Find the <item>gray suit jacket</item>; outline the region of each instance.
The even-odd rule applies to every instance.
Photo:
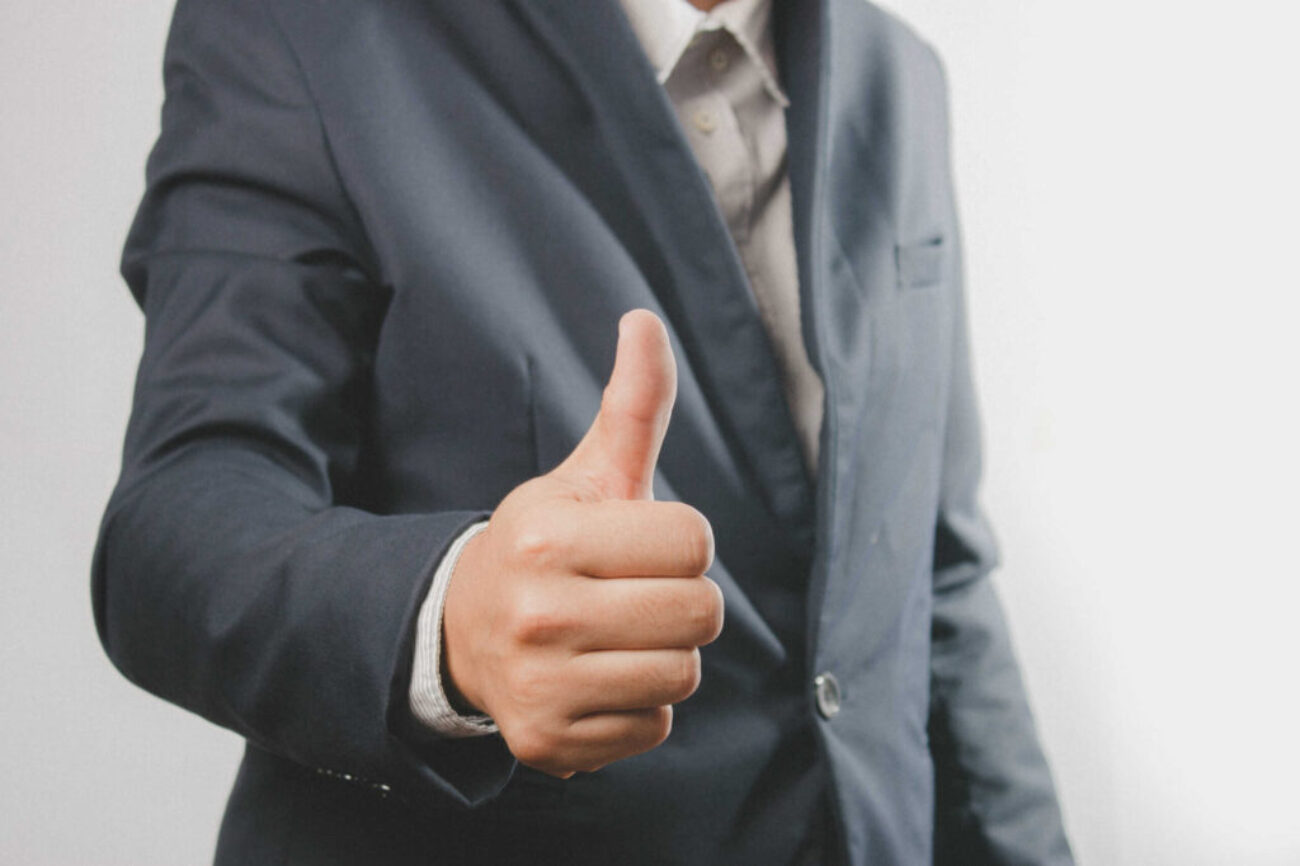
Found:
[[[615,0],[179,0],[166,55],[166,101],[144,198],[124,250],[123,273],[148,323],[120,482],[107,509],[93,569],[99,634],[116,665],[138,684],[245,736],[249,749],[228,808],[217,859],[223,863],[786,863],[824,834],[825,857],[858,864],[1069,863],[1070,855],[989,574],[995,546],[975,500],[980,459],[949,164],[944,75],[934,53],[898,22],[862,0],[778,0],[774,25],[785,88],[805,339],[828,391],[818,478],[808,478],[769,344],[732,242],[667,102]],[[406,705],[415,616],[436,562],[452,538],[520,482],[557,464],[590,423],[612,363],[617,316],[631,307],[651,307],[668,322],[680,368],[679,398],[656,478],[657,497],[691,502],[712,520],[728,617],[723,637],[703,651],[703,687],[679,709],[669,742],[647,754],[562,783],[517,766],[499,738],[440,742],[414,725]],[[824,671],[839,679],[839,714],[821,714],[811,682]]]

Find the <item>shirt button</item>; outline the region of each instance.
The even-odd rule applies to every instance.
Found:
[[[838,682],[834,675],[828,672],[824,672],[817,675],[813,680],[815,698],[818,710],[823,718],[829,720],[835,717],[841,710],[841,694]]]
[[[716,128],[716,120],[712,112],[704,109],[700,109],[695,112],[692,117],[692,122],[701,133],[708,134],[712,133]]]
[[[710,66],[717,72],[725,71],[729,65],[730,59],[729,55],[725,49],[721,48],[717,48],[709,54],[709,60]]]

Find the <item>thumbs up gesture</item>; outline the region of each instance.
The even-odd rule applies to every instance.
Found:
[[[667,739],[672,723],[672,705],[689,697],[701,681],[699,647],[716,639],[723,625],[723,598],[716,584],[703,575],[713,560],[713,535],[706,517],[685,503],[652,501],[652,477],[676,394],[676,367],[663,323],[649,311],[635,309],[621,318],[615,365],[594,423],[573,452],[553,471],[519,485],[503,499],[484,530],[467,543],[452,575],[444,607],[445,664],[451,688],[468,705],[493,717],[512,753],[524,764],[562,778],[652,749]]]

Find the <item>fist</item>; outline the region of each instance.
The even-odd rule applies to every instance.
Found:
[[[491,716],[519,762],[563,779],[654,748],[668,737],[672,723],[672,705],[689,697],[701,682],[699,647],[716,639],[723,625],[723,598],[718,586],[704,575],[713,561],[713,535],[707,518],[686,504],[652,501],[652,476],[676,395],[676,367],[664,326],[653,313],[636,309],[621,318],[615,365],[593,425],[572,453],[554,471],[521,484],[501,501],[485,530],[467,542],[448,587],[443,620],[445,663],[450,687],[468,705]]]

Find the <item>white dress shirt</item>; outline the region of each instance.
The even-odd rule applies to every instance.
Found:
[[[789,104],[777,78],[771,24],[771,0],[726,0],[707,13],[682,0],[621,0],[625,13],[659,81],[664,86],[698,163],[706,176],[743,265],[778,362],[785,393],[809,470],[815,472],[824,394],[822,383],[810,364],[801,329],[797,265],[786,154],[787,147],[784,108]],[[464,544],[488,524],[478,523],[458,537],[440,563],[418,617],[415,656],[409,699],[414,716],[436,733],[448,737],[477,736],[497,730],[488,717],[460,715],[450,704],[441,683],[441,621],[447,588]]]

